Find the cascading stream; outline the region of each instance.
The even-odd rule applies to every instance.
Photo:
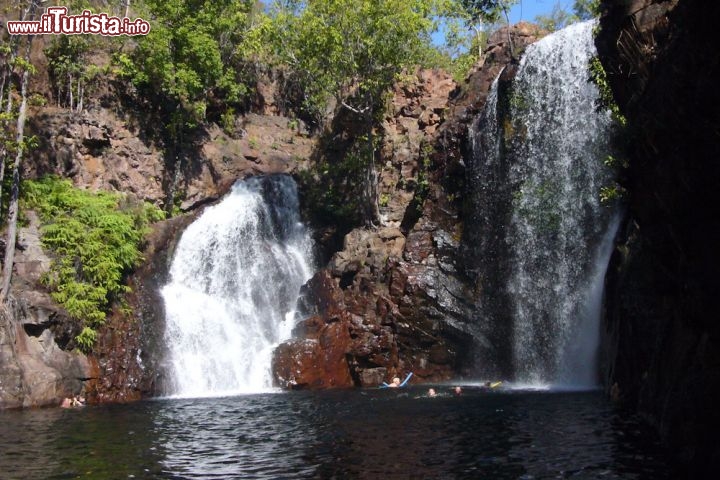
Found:
[[[502,331],[501,335],[489,335],[497,351],[503,350],[498,344],[504,342],[511,373],[516,381],[530,384],[549,383],[577,386],[597,385],[597,353],[603,280],[618,220],[617,208],[600,204],[600,188],[612,184],[614,174],[603,162],[611,152],[612,121],[608,112],[596,112],[597,87],[588,81],[588,64],[595,51],[592,35],[593,21],[568,27],[529,46],[512,83],[495,82],[483,113],[474,127],[474,156],[470,170],[470,182],[473,187],[475,216],[479,226],[470,238],[484,295],[480,302],[483,316],[489,321],[488,329]]]
[[[162,290],[166,312],[166,343],[168,350],[168,367],[171,377],[169,394],[186,397],[222,395],[263,391],[271,388],[270,366],[272,351],[280,342],[288,338],[294,325],[294,310],[300,288],[312,275],[312,243],[307,230],[300,221],[297,188],[291,177],[279,175],[255,178],[236,183],[231,192],[218,204],[208,208],[183,234],[177,246],[170,272],[171,280]]]

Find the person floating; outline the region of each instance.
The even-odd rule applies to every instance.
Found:
[[[462,388],[459,386],[455,386],[454,389],[454,393],[457,397],[458,396],[462,395]]]
[[[72,398],[66,397],[61,401],[60,407],[62,408],[81,407],[85,405],[85,398],[81,396],[73,396]]]
[[[401,381],[399,377],[395,377],[391,380],[393,381],[387,386],[390,388],[398,388],[400,385]]]
[[[404,387],[408,382],[413,375],[413,374],[414,373],[410,372],[405,379],[401,382],[399,377],[395,377],[393,378],[391,383],[389,384],[385,382],[383,382],[381,386],[378,388],[397,388]]]
[[[434,388],[429,388],[428,392],[428,396],[431,397],[436,397],[437,395],[437,394]]]
[[[498,381],[494,382],[487,381],[483,384],[483,388],[486,389],[495,389],[501,386],[503,382],[502,381]]]

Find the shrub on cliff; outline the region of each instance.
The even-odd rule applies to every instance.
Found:
[[[144,202],[131,201],[122,194],[103,192],[94,193],[73,187],[70,181],[54,177],[46,177],[40,180],[24,182],[23,187],[25,207],[37,210],[43,223],[41,230],[43,245],[54,253],[54,260],[48,273],[43,280],[50,290],[52,298],[62,305],[73,318],[81,322],[82,332],[76,339],[78,347],[85,351],[91,350],[95,337],[94,329],[104,323],[109,306],[127,292],[128,288],[124,283],[124,275],[141,261],[140,246],[149,223],[162,219],[165,215],[159,208]]]

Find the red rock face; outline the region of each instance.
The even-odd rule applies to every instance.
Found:
[[[123,316],[116,316],[112,321],[112,328],[103,328],[95,348],[95,354],[90,357],[93,370],[92,378],[86,387],[87,400],[91,403],[125,403],[142,399],[141,384],[143,373],[137,359],[140,347],[139,330],[134,324],[134,319]]]
[[[347,355],[352,351],[351,324],[342,304],[342,292],[328,274],[318,274],[309,281],[305,288],[305,295],[312,297],[316,308],[324,312],[324,316],[314,315],[301,322],[295,329],[294,333],[296,338],[282,344],[275,352],[272,368],[276,382],[284,388],[297,389],[317,389],[349,387],[354,384],[347,361]]]
[[[493,79],[511,59],[506,44],[508,32],[506,28],[494,38],[485,54],[486,60],[470,78],[464,91],[444,72],[425,70],[415,71],[414,78],[395,87],[390,114],[383,121],[379,179],[380,212],[383,218],[382,226],[352,229],[345,237],[342,250],[334,254],[327,267],[316,274],[305,287],[299,310],[311,316],[296,328],[295,338],[276,349],[273,367],[276,383],[284,388],[323,388],[349,386],[371,387],[413,371],[413,382],[442,381],[461,375],[472,361],[475,331],[472,307],[475,287],[465,274],[460,247],[463,228],[460,213],[465,172],[462,157],[462,144],[473,113],[481,108]],[[538,38],[540,32],[525,23],[510,29],[516,49],[521,49]]]
[[[461,324],[469,315],[463,304],[471,300],[456,261],[462,227],[459,214],[463,171],[460,146],[472,109],[481,107],[487,89],[503,63],[509,61],[501,38],[487,48],[485,65],[469,81],[464,92],[445,72],[422,70],[413,73],[414,79],[396,86],[389,111],[381,126],[383,142],[379,149],[379,193],[384,226],[350,231],[344,246],[306,288],[306,307],[312,316],[297,327],[298,340],[280,346],[273,367],[279,384],[289,388],[322,388],[376,385],[413,370],[416,381],[447,379],[460,373],[470,344]],[[28,177],[51,172],[72,178],[77,185],[128,192],[160,204],[166,196],[163,186],[169,175],[160,147],[138,134],[146,127],[147,118],[118,117],[114,109],[99,104],[81,116],[54,107],[36,109],[29,128],[45,142],[34,152]],[[133,318],[114,314],[100,331],[93,372],[86,375],[91,402],[122,402],[162,393],[162,380],[156,360],[160,357],[164,313],[156,289],[164,280],[173,241],[182,227],[172,220],[150,239],[145,264],[131,281]],[[274,99],[277,91],[260,89],[256,115],[239,116],[229,132],[212,125],[202,136],[193,166],[181,179],[179,187],[184,193],[183,210],[193,210],[221,196],[237,178],[264,173],[297,172],[316,151],[317,143],[304,126],[286,118]],[[31,275],[37,259],[31,258],[20,269]],[[516,46],[524,43],[524,33],[516,29]],[[421,182],[427,186],[424,196],[419,194]]]
[[[346,357],[349,350],[351,341],[348,326],[345,322],[336,322],[324,326],[317,339],[298,339],[285,343],[278,348],[273,364],[273,369],[277,380],[284,388],[299,389],[304,388],[319,389],[343,387],[349,387],[353,385]]]
[[[433,247],[432,234],[427,231],[417,237],[427,239],[416,246],[405,242],[404,254],[415,260],[409,263],[400,256],[388,255],[396,246],[397,237],[364,230],[352,232],[346,239],[346,249],[331,260],[331,268],[319,271],[304,288],[302,310],[316,313],[299,324],[294,333],[296,338],[280,346],[275,352],[273,370],[277,383],[284,388],[308,388],[312,389],[355,386],[376,386],[396,376],[404,376],[412,370],[415,381],[441,381],[455,376],[458,369],[458,351],[467,347],[463,342],[469,340],[460,333],[461,341],[451,341],[441,330],[449,328],[440,320],[428,318],[432,304],[436,305],[433,290],[436,286],[436,272],[419,262],[429,260],[428,246]],[[377,258],[384,258],[384,262],[376,262]]]

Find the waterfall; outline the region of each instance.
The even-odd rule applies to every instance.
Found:
[[[588,62],[595,53],[592,32],[594,21],[572,25],[529,46],[512,81],[495,81],[484,110],[471,131],[473,155],[469,168],[474,226],[467,236],[480,287],[479,309],[493,347],[483,360],[487,363],[501,363],[484,372],[503,373],[522,383],[557,383],[577,386],[597,385],[597,355],[604,276],[618,222],[617,207],[601,205],[599,195],[601,187],[612,183],[613,175],[603,162],[611,152],[612,121],[608,112],[596,112],[597,87],[588,81]]]
[[[291,177],[278,175],[237,182],[230,193],[218,204],[206,209],[201,216],[186,229],[177,246],[170,271],[170,282],[161,290],[165,301],[166,321],[165,341],[167,345],[171,396],[210,396],[264,391],[271,388],[270,366],[272,351],[280,342],[289,338],[294,324],[294,310],[300,288],[312,275],[311,242],[308,232],[300,221],[297,188]]]

